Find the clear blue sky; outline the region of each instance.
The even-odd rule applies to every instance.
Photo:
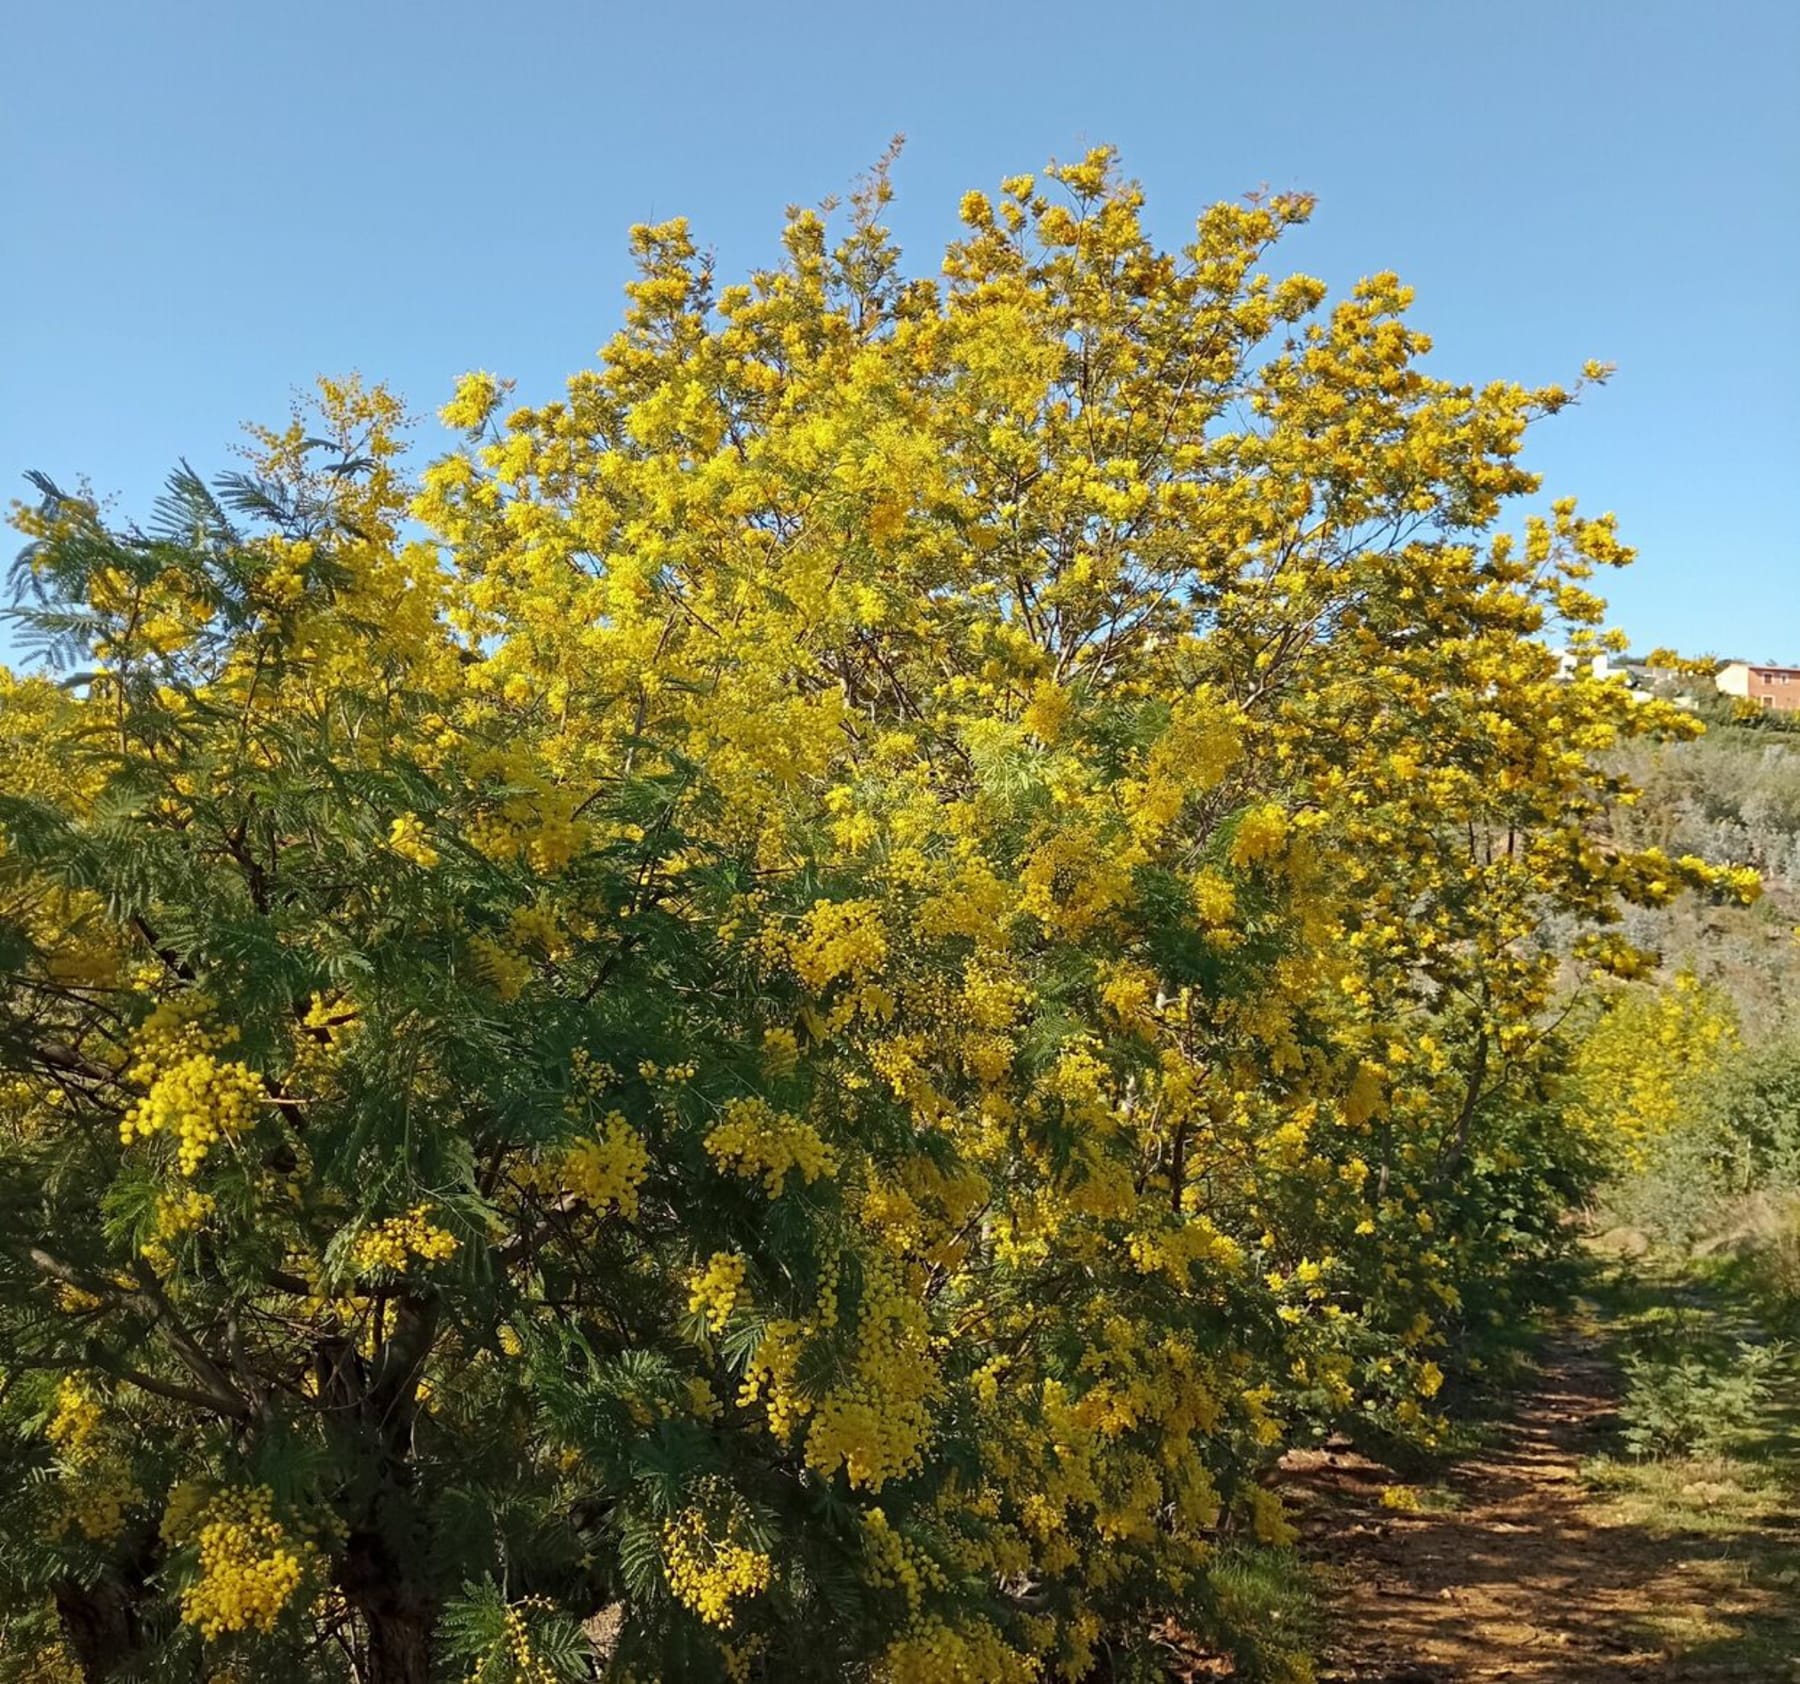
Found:
[[[1554,493],[1618,511],[1641,562],[1611,584],[1617,619],[1637,642],[1800,661],[1800,588],[1793,502],[1800,451],[1800,7],[1791,0],[1296,0],[1280,3],[909,0],[893,4],[468,3],[50,0],[9,9],[0,111],[0,485],[18,495],[28,466],[91,482],[139,511],[176,455],[216,469],[244,420],[280,420],[292,389],[317,373],[361,369],[430,414],[465,367],[515,375],[525,401],[551,396],[617,323],[628,223],[684,212],[730,274],[771,255],[782,206],[839,191],[904,130],[895,225],[920,268],[932,269],[963,189],[1110,140],[1147,187],[1158,232],[1176,241],[1202,204],[1263,185],[1316,191],[1321,205],[1287,258],[1338,287],[1390,266],[1418,288],[1416,320],[1437,337],[1436,367],[1459,378],[1570,379],[1588,356],[1618,363],[1615,383],[1544,428],[1530,455]]]

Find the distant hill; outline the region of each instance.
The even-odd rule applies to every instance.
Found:
[[[1688,852],[1754,866],[1764,875],[1765,896],[1751,908],[1706,905],[1688,896],[1667,910],[1628,909],[1622,931],[1637,944],[1660,950],[1669,968],[1686,968],[1726,989],[1737,1002],[1746,1030],[1754,1036],[1800,1023],[1800,947],[1794,932],[1800,921],[1800,716],[1739,718],[1728,698],[1702,695],[1695,700],[1707,734],[1692,742],[1634,745],[1617,755],[1617,767],[1645,792],[1637,806],[1618,810],[1612,822],[1613,835],[1625,846],[1660,846],[1673,856]]]

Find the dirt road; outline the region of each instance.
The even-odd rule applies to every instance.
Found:
[[[1733,1637],[1769,1618],[1772,1592],[1765,1576],[1745,1569],[1732,1537],[1675,1532],[1625,1522],[1581,1479],[1580,1464],[1607,1444],[1619,1384],[1597,1328],[1559,1336],[1542,1355],[1536,1377],[1488,1449],[1455,1466],[1419,1512],[1393,1512],[1380,1497],[1399,1476],[1345,1446],[1295,1454],[1288,1493],[1302,1518],[1304,1545],[1326,1567],[1334,1635],[1320,1684],[1551,1684],[1796,1684],[1800,1660]]]

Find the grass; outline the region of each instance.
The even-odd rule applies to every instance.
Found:
[[[1602,1522],[1668,1544],[1675,1566],[1636,1635],[1719,1677],[1782,1681],[1800,1676],[1800,1524],[1800,1352],[1772,1341],[1767,1298],[1755,1288],[1759,1276],[1739,1259],[1669,1264],[1646,1258],[1631,1275],[1615,1271],[1601,1287],[1624,1382],[1616,1442],[1583,1465]]]
[[[1322,1638],[1322,1624],[1314,1573],[1298,1555],[1289,1550],[1226,1548],[1215,1559],[1208,1571],[1208,1595],[1229,1628],[1241,1634],[1234,1657],[1239,1677],[1260,1684],[1302,1684],[1313,1676],[1311,1661]]]

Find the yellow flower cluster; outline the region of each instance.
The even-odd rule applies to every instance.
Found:
[[[533,973],[530,959],[485,934],[471,938],[469,945],[477,971],[503,1001],[515,1000],[530,982]]]
[[[143,1499],[142,1489],[133,1478],[122,1456],[110,1455],[82,1468],[68,1493],[69,1511],[85,1537],[96,1542],[114,1539],[124,1530],[126,1512]]]
[[[220,1063],[209,1050],[189,1050],[165,1064],[161,1044],[142,1052],[131,1073],[133,1080],[149,1080],[149,1089],[126,1113],[119,1124],[120,1139],[126,1145],[167,1131],[176,1138],[178,1164],[182,1175],[194,1176],[216,1140],[236,1138],[250,1127],[263,1092],[260,1079],[241,1062]],[[188,1039],[180,1032],[174,1038],[178,1045]],[[182,1029],[192,1033],[198,1026],[188,1023]]]
[[[133,1033],[130,1041],[133,1063],[127,1072],[128,1080],[145,1085],[154,1079],[159,1070],[195,1052],[215,1050],[237,1038],[234,1030],[210,1030],[205,1021],[216,1007],[216,1001],[202,993],[190,990],[160,1001]]]
[[[925,1594],[947,1590],[949,1581],[942,1568],[924,1551],[898,1534],[881,1507],[872,1505],[861,1516],[870,1583],[880,1588],[897,1590],[903,1595],[910,1617],[918,1617]]]
[[[883,1177],[872,1180],[863,1195],[859,1213],[864,1224],[892,1253],[944,1268],[954,1267],[966,1257],[975,1238],[972,1218],[993,1193],[990,1182],[978,1172],[964,1167],[947,1173],[922,1153]]]
[[[1231,841],[1230,855],[1233,865],[1248,866],[1266,860],[1278,851],[1288,835],[1289,825],[1288,814],[1278,803],[1264,803],[1249,810],[1240,817]]]
[[[354,1002],[344,994],[312,994],[303,1014],[291,1024],[289,1034],[291,1057],[282,1081],[289,1090],[318,1100],[332,1094],[340,1087],[344,1066],[344,1056],[359,1028],[359,1012]]]
[[[157,1198],[153,1221],[153,1234],[156,1241],[179,1239],[199,1229],[216,1210],[216,1201],[212,1195],[193,1188],[186,1188],[161,1194]]]
[[[762,1055],[764,1067],[771,1076],[778,1078],[791,1074],[798,1066],[800,1055],[798,1037],[790,1027],[772,1027],[764,1031],[762,1043]]]
[[[613,1112],[604,1120],[598,1138],[582,1141],[562,1152],[554,1173],[565,1189],[598,1213],[615,1204],[628,1219],[637,1215],[640,1188],[647,1176],[649,1159],[643,1139],[620,1112]]]
[[[159,1274],[167,1274],[175,1267],[176,1258],[171,1246],[202,1227],[217,1207],[214,1197],[192,1187],[159,1194],[153,1214],[151,1235],[141,1246],[140,1253]]]
[[[493,1675],[498,1661],[504,1659],[508,1684],[556,1684],[563,1675],[542,1655],[533,1639],[529,1617],[530,1613],[551,1613],[556,1607],[550,1599],[533,1596],[509,1605],[505,1611],[501,1634],[471,1675],[472,1682]]]
[[[473,371],[461,377],[451,400],[440,408],[439,414],[445,426],[464,431],[476,431],[483,426],[511,385],[484,371]]]
[[[443,1262],[454,1256],[460,1246],[456,1236],[430,1220],[432,1206],[421,1203],[402,1215],[389,1218],[359,1234],[350,1249],[353,1266],[360,1271],[380,1270],[398,1274],[406,1274],[411,1257],[427,1263]]]
[[[1260,1541],[1275,1547],[1286,1547],[1294,1543],[1298,1536],[1297,1530],[1286,1516],[1279,1493],[1260,1486],[1254,1486],[1249,1491],[1247,1499],[1253,1532]]]
[[[389,835],[389,845],[393,852],[427,870],[439,863],[440,856],[437,849],[430,843],[424,824],[416,814],[406,813],[393,820]]]
[[[803,1321],[785,1317],[770,1319],[747,1367],[737,1398],[738,1407],[748,1408],[761,1401],[764,1405],[770,1430],[779,1440],[788,1441],[810,1412],[811,1402],[797,1389],[797,1371],[809,1337],[820,1328],[836,1324],[835,1292],[827,1291],[828,1310],[822,1310],[819,1318]]]
[[[842,976],[860,980],[880,970],[889,954],[879,906],[870,900],[837,902],[818,901],[788,945],[789,959],[800,979],[817,995]]]
[[[80,1462],[88,1453],[90,1444],[99,1430],[105,1412],[84,1377],[71,1373],[59,1382],[54,1413],[45,1429],[46,1435],[70,1462]]]
[[[774,1579],[772,1558],[752,1544],[747,1535],[748,1512],[741,1500],[716,1481],[709,1481],[702,1501],[688,1508],[666,1525],[663,1535],[663,1557],[669,1585],[676,1598],[710,1625],[725,1627],[733,1622],[735,1601],[765,1591]]]
[[[703,1313],[708,1328],[715,1333],[722,1331],[730,1317],[741,1301],[747,1260],[739,1253],[715,1252],[704,1269],[690,1277],[688,1303],[689,1312]]]
[[[530,757],[514,754],[499,754],[479,760],[470,770],[495,776],[504,782],[507,792],[495,805],[477,814],[466,829],[469,843],[488,858],[503,862],[523,856],[540,874],[549,877],[559,873],[594,840],[591,826],[575,816],[576,799]]]
[[[569,1069],[571,1096],[569,1102],[570,1114],[580,1116],[582,1103],[598,1101],[607,1088],[618,1081],[618,1072],[614,1066],[596,1057],[586,1046],[576,1046],[570,1054]]]
[[[509,935],[515,949],[524,952],[536,952],[554,960],[567,953],[569,946],[568,936],[554,911],[544,905],[521,905],[514,910],[509,921]]]
[[[1158,1231],[1147,1227],[1134,1230],[1127,1245],[1134,1266],[1144,1273],[1164,1270],[1175,1285],[1186,1290],[1197,1263],[1227,1274],[1240,1270],[1245,1254],[1240,1243],[1218,1229],[1204,1216]]]
[[[268,1633],[302,1582],[307,1546],[290,1546],[286,1531],[273,1515],[273,1494],[265,1487],[229,1489],[212,1496],[196,1518],[200,1577],[181,1596],[182,1619],[209,1640],[250,1629]]]
[[[930,1328],[922,1305],[904,1281],[898,1268],[885,1258],[865,1258],[863,1287],[850,1375],[827,1389],[807,1431],[806,1454],[809,1465],[827,1476],[842,1464],[852,1486],[879,1491],[888,1480],[900,1478],[920,1467],[931,1432],[929,1405],[941,1392],[941,1380],[930,1353]]]
[[[884,1651],[873,1673],[878,1684],[1036,1684],[1042,1675],[1034,1660],[1007,1645],[992,1625],[978,1618],[953,1624],[939,1616],[928,1615],[912,1621]]]
[[[1236,888],[1228,877],[1213,869],[1203,869],[1193,875],[1189,886],[1196,919],[1204,926],[1214,928],[1227,924],[1233,917],[1237,904]]]
[[[123,1528],[126,1511],[143,1498],[123,1454],[103,1433],[105,1410],[88,1377],[78,1373],[64,1376],[58,1387],[55,1409],[45,1428],[46,1437],[56,1446],[63,1471],[65,1513],[91,1541],[103,1541],[116,1537]]]
[[[183,1480],[172,1486],[165,1497],[163,1514],[159,1523],[159,1536],[166,1545],[177,1547],[189,1541],[196,1531],[208,1505],[216,1493],[213,1487],[198,1480]]]
[[[918,1297],[910,1291],[898,1265],[882,1254],[863,1258],[863,1287],[848,1370],[815,1400],[799,1382],[799,1369],[809,1341],[837,1326],[839,1311],[836,1286],[826,1284],[813,1317],[801,1322],[783,1318],[770,1322],[748,1366],[738,1399],[741,1408],[763,1401],[772,1433],[787,1440],[810,1415],[803,1448],[808,1466],[828,1477],[842,1467],[853,1486],[874,1491],[920,1467],[931,1432],[930,1404],[942,1393],[942,1381],[931,1355],[929,1323]]]
[[[18,1669],[12,1675],[17,1684],[85,1684],[85,1674],[74,1653],[61,1637],[57,1636],[28,1649],[21,1638],[16,1657],[9,1655],[8,1661]]]
[[[264,542],[264,552],[269,563],[257,581],[257,589],[276,613],[289,612],[299,605],[305,594],[305,574],[316,553],[316,546],[310,541],[271,537]]]
[[[721,1120],[706,1135],[705,1148],[721,1168],[744,1176],[761,1176],[770,1198],[780,1197],[789,1173],[796,1170],[807,1183],[836,1174],[837,1156],[809,1123],[775,1110],[760,1098],[739,1098],[726,1103]]]

